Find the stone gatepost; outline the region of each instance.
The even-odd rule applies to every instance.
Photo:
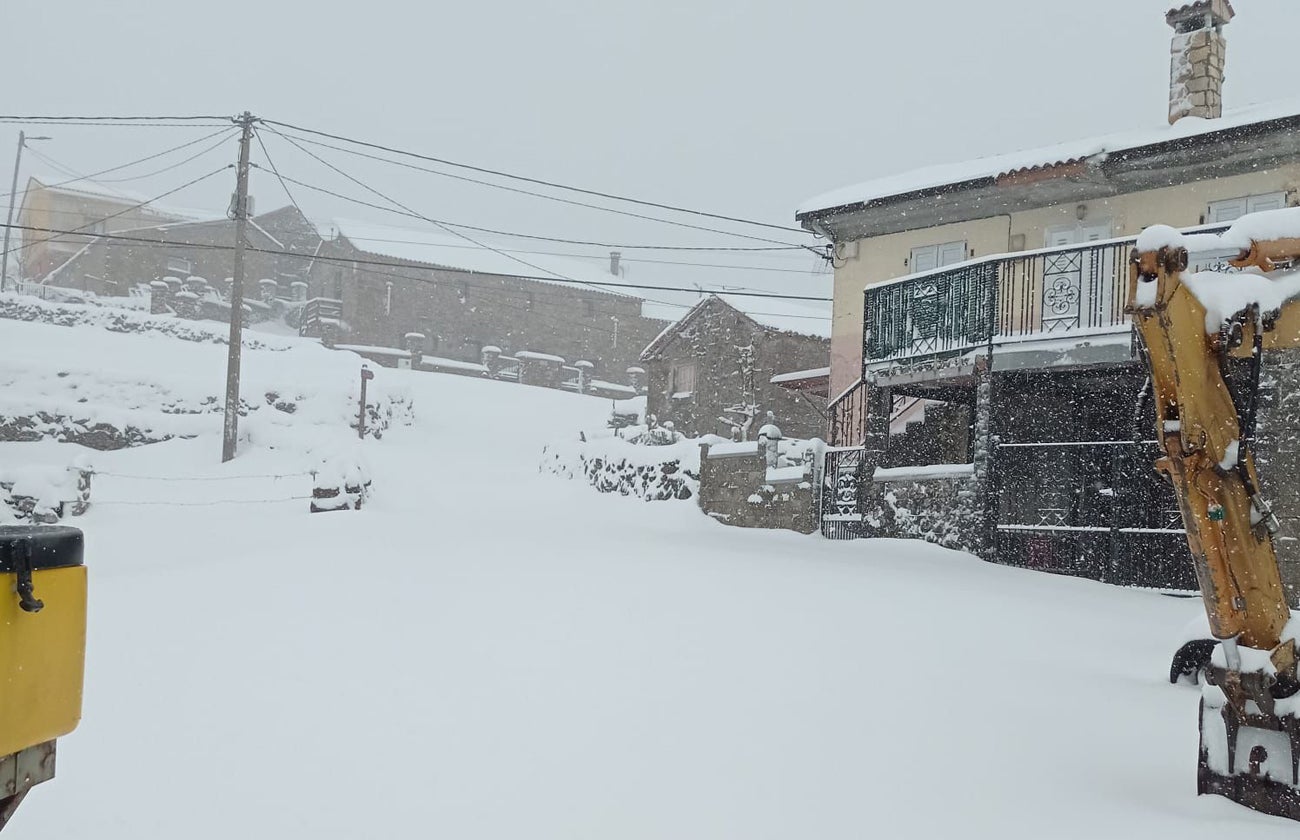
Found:
[[[982,544],[968,549],[985,560],[993,561],[996,555],[998,510],[994,477],[996,455],[998,443],[995,426],[994,379],[989,358],[985,356],[975,359],[971,450],[974,475],[972,492],[976,495],[974,509],[983,511],[984,526],[980,535]]]
[[[188,289],[183,289],[173,296],[174,307],[177,315],[181,317],[194,320],[199,318],[199,302],[200,298],[198,294]]]
[[[424,333],[416,332],[407,332],[404,336],[404,343],[403,348],[411,354],[411,361],[412,367],[418,367],[420,363],[424,350],[426,346],[427,338]]]
[[[171,290],[168,284],[161,280],[155,280],[150,283],[150,291],[151,295],[150,306],[150,314],[164,314],[171,311]]]
[[[309,284],[305,281],[293,281],[290,285],[291,293],[291,297],[294,302],[305,302],[307,299]]]
[[[269,278],[264,278],[258,281],[259,299],[264,303],[271,304],[278,298],[279,292],[279,285],[276,280]]]
[[[489,377],[497,378],[501,369],[501,361],[502,351],[500,347],[493,345],[486,345],[481,350],[481,364],[487,368]]]
[[[573,365],[577,369],[578,377],[577,384],[579,393],[587,393],[590,389],[595,365],[591,361],[579,360]]]
[[[866,417],[861,472],[859,479],[859,507],[863,515],[863,527],[869,537],[883,518],[885,503],[880,490],[874,479],[876,469],[882,465],[888,446],[890,417],[892,410],[892,394],[889,388],[869,383],[864,386],[867,390],[865,402]]]
[[[646,382],[647,378],[645,369],[638,366],[628,367],[626,371],[629,386],[632,387],[637,394],[643,394],[646,390]]]

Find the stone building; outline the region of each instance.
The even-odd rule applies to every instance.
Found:
[[[232,276],[235,222],[224,218],[210,220],[171,222],[116,232],[121,238],[97,238],[86,241],[65,260],[34,279],[47,284],[105,295],[127,295],[132,289],[171,277],[184,281],[191,277],[204,278],[215,288],[224,290],[225,280]],[[255,299],[261,294],[262,280],[272,280],[277,295],[290,298],[293,283],[304,281],[321,240],[312,224],[292,205],[251,218],[247,226],[246,279],[245,297]]]
[[[773,412],[785,437],[810,438],[823,436],[826,420],[822,409],[815,400],[772,383],[773,377],[790,371],[824,367],[829,349],[830,321],[826,312],[773,299],[710,295],[702,300],[649,344],[641,355],[648,377],[648,413],[689,436],[710,434],[754,440],[768,410]]]
[[[1168,12],[1172,37],[1168,125],[891,176],[838,190],[807,202],[796,218],[832,241],[835,255],[835,330],[831,348],[830,417],[824,533],[915,536],[965,548],[1000,562],[1128,584],[1190,588],[1196,585],[1173,492],[1154,476],[1153,418],[1135,411],[1145,373],[1124,308],[1129,294],[1128,263],[1138,232],[1154,223],[1216,232],[1243,214],[1300,204],[1300,114],[1293,103],[1221,111],[1225,27],[1235,14],[1228,0],[1199,0]],[[1274,495],[1289,538],[1279,542],[1287,583],[1300,592],[1300,493]],[[1271,424],[1261,418],[1261,463],[1292,463],[1293,442],[1264,438],[1296,423],[1277,416],[1285,389],[1261,397],[1273,413]],[[900,429],[899,418],[925,404],[924,417]],[[1290,378],[1287,369],[1265,369],[1265,385]],[[1199,269],[1220,269],[1223,255],[1207,255]]]
[[[529,255],[516,259],[437,232],[384,227],[337,219],[311,269],[309,298],[337,302],[337,316],[329,315],[329,324],[314,322],[310,304],[304,328],[309,332],[336,329],[335,340],[349,344],[404,348],[412,341],[425,356],[478,363],[487,355],[510,358],[519,353],[555,357],[571,366],[585,361],[584,374],[597,380],[627,383],[629,368],[637,365],[640,351],[667,323],[644,315],[644,300],[620,288],[622,276],[594,269],[589,265]]]

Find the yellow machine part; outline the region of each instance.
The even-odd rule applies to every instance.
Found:
[[[24,612],[18,603],[16,573],[0,574],[0,756],[8,755],[73,732],[81,717],[86,634],[87,582],[86,566],[79,565],[34,570],[32,581],[45,606],[37,613]]]

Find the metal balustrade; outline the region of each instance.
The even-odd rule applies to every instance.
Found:
[[[1078,333],[1100,333],[1130,329],[1129,317],[1124,312],[1128,297],[1129,263],[1136,239],[1118,239],[1074,246],[992,256],[867,287],[865,291],[864,360],[866,364],[960,355],[989,344],[1057,337]],[[1209,234],[1225,229],[1219,227],[1196,231]],[[1214,269],[1216,265],[1211,257],[1203,268]]]

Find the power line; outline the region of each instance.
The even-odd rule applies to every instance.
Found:
[[[55,115],[0,115],[0,121],[9,121],[13,122],[24,121],[68,122],[75,121],[100,121],[112,123],[127,122],[144,122],[167,121],[171,122],[223,120],[227,122],[233,122],[232,118],[227,115],[184,115],[162,116],[133,116],[111,115],[81,116]]]
[[[83,180],[94,180],[103,175],[129,168],[172,153],[205,141],[220,134],[233,135],[234,131],[227,126],[217,131],[150,155],[122,164],[117,165],[88,175],[83,175],[56,183],[42,185],[48,188],[58,188]],[[161,170],[142,176],[133,176],[119,181],[133,180],[159,174],[167,170]],[[11,193],[0,193],[0,198],[7,198]],[[205,150],[196,157],[211,151],[215,146]],[[120,179],[113,179],[105,183],[117,183]],[[35,153],[37,150],[29,147],[27,151]],[[188,158],[183,162],[188,162],[195,158]]]
[[[62,235],[69,235],[82,234],[87,228],[91,228],[132,211],[138,209],[203,181],[233,167],[233,165],[228,164],[179,186],[158,195],[135,204],[101,218],[94,220],[74,229],[68,230],[50,231]],[[9,249],[6,253],[14,253],[44,242],[48,242],[60,238],[56,235],[42,239],[34,240]],[[25,226],[15,225],[14,228],[21,229]]]
[[[587,240],[582,240],[527,234],[450,222],[443,220],[439,224],[461,229],[513,238],[625,250],[659,250],[709,252],[761,252],[806,250],[801,246],[745,247],[721,246],[686,246],[626,244]],[[419,214],[405,212],[344,194],[299,180],[287,175],[280,175],[284,180],[297,186],[365,207],[408,218],[429,221]]]
[[[29,120],[8,120],[0,118],[0,124],[8,124],[30,126],[63,126],[86,127],[114,127],[137,128],[211,128],[226,127],[225,123],[214,122],[210,123],[185,122],[169,123],[124,123],[102,122],[81,122]]]
[[[369,154],[363,152],[288,134],[269,129],[274,133],[287,140],[291,137],[295,140],[372,160],[379,161],[404,168],[436,175],[456,180],[566,204],[689,229],[771,243],[778,240],[750,236],[725,230],[686,223],[559,197],[428,168]]]
[[[623,262],[642,264],[659,264],[706,268],[729,269],[812,275],[818,273],[814,270],[728,264],[705,263],[639,258],[627,258]],[[596,260],[606,260],[608,256],[601,254],[587,254],[572,252],[540,251],[521,249],[501,249],[508,253],[512,253]],[[348,235],[348,240],[354,242],[369,242],[422,245],[427,243],[420,240],[354,236]],[[438,246],[455,249],[476,249],[476,246],[450,243]]]
[[[289,188],[283,177],[274,163],[265,144],[262,139],[260,132],[254,130],[254,135],[266,159],[268,165],[280,184],[291,203],[303,218],[307,218],[306,214],[299,205]]]
[[[809,232],[800,228],[794,228],[655,202],[512,174],[507,172],[480,167],[408,151],[265,118],[264,123],[377,150],[476,172],[583,194],[677,212],[807,235]]]
[[[261,248],[249,244],[245,250],[262,254],[325,262],[345,266],[359,265],[512,279],[536,281],[546,283],[584,285],[606,293],[619,294],[621,289],[681,292],[697,295],[703,290],[696,287],[669,286],[618,282],[579,281],[568,278],[516,274],[504,275],[498,273],[432,265],[422,265],[413,261],[404,263]],[[233,250],[234,246],[211,243],[164,242],[154,239],[109,233],[81,233],[78,229],[71,230],[15,224],[8,226],[16,230],[57,234],[75,234],[104,241],[134,243],[161,248],[191,248],[205,250]],[[833,298],[805,295],[789,295],[746,289],[722,292],[730,296],[824,303],[831,303]],[[402,279],[421,281],[421,279],[407,275],[393,274]],[[795,317],[821,318],[817,316],[791,315]],[[676,307],[684,304],[665,303]],[[776,315],[781,313],[760,313]]]
[[[600,288],[597,284],[581,281],[538,265],[485,244],[441,222],[429,218],[418,213],[409,207],[346,172],[290,139],[285,138],[289,143],[341,176],[396,207],[404,211],[435,225],[445,231],[459,237],[472,244],[491,251],[533,270],[540,271],[566,281],[580,284],[595,288]],[[665,302],[652,300],[651,302],[660,303]]]

